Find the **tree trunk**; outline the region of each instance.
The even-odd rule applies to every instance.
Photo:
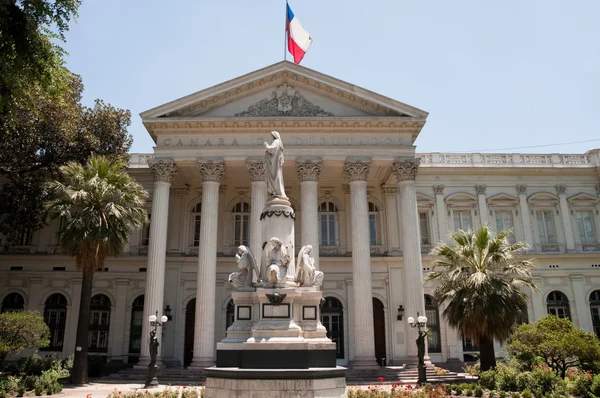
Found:
[[[485,371],[496,367],[495,353],[493,339],[490,339],[486,336],[480,336],[478,347],[479,347],[480,357],[480,370]]]
[[[76,339],[76,346],[74,356],[74,361],[71,376],[71,383],[76,384],[88,384],[88,338],[90,311],[90,307],[93,284],[94,270],[84,267],[83,272],[81,294]]]

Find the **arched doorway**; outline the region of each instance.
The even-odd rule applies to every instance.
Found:
[[[343,317],[343,307],[341,302],[335,297],[326,297],[323,305],[321,309],[321,322],[327,331],[327,337],[331,339],[336,345],[336,358],[344,359],[344,341],[343,332],[344,328]]]
[[[592,321],[593,328],[595,333],[600,339],[600,290],[594,290],[590,295],[590,301],[589,299]]]
[[[184,367],[187,367],[191,364],[193,357],[195,316],[196,300],[195,298],[188,302],[186,307],[185,326],[184,353]]]
[[[9,294],[3,299],[2,303],[2,307],[0,313],[7,312],[11,312],[22,311],[24,308],[24,304],[25,302],[23,296],[20,294],[15,292]]]
[[[377,363],[381,366],[385,366],[387,361],[386,356],[385,325],[384,304],[377,298],[372,298],[373,308],[374,339],[375,345],[375,352]]]

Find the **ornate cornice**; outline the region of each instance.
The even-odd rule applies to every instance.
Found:
[[[525,185],[517,185],[516,187],[518,195],[519,194],[526,194],[527,188],[527,186]]]
[[[433,188],[434,194],[439,195],[443,195],[444,193],[444,185],[434,185]]]
[[[177,172],[176,166],[172,160],[157,160],[149,162],[149,166],[153,172],[154,177],[154,181],[171,182],[173,177]]]
[[[420,159],[416,158],[414,159],[410,159],[399,161],[395,161],[393,164],[392,171],[398,180],[399,181],[411,180],[415,181],[418,172],[418,168],[420,164]]]
[[[566,185],[556,185],[556,188],[557,194],[566,194],[566,189],[567,189]]]
[[[487,186],[485,185],[475,185],[475,189],[477,194],[484,194],[485,196]]]
[[[171,195],[188,195],[186,194],[190,191],[189,190],[188,188],[171,188],[170,191]]]
[[[398,188],[396,187],[386,187],[382,188],[382,190],[385,195],[396,195],[398,192]]]
[[[225,170],[224,161],[208,161],[198,160],[197,163],[198,168],[202,175],[203,181],[207,181],[220,182],[224,174]]]
[[[254,161],[247,161],[247,167],[250,174],[251,180],[253,182],[261,181],[265,181],[265,171],[264,160],[258,160]]]
[[[355,181],[366,181],[368,173],[370,169],[371,163],[370,161],[346,161],[344,167],[344,173],[347,179],[352,182]]]
[[[308,181],[318,181],[321,172],[322,166],[322,161],[313,161],[309,160],[307,161],[296,162],[296,166],[297,172],[298,177],[301,182]]]

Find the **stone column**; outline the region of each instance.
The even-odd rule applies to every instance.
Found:
[[[575,252],[575,242],[574,235],[573,224],[571,220],[571,215],[567,201],[566,196],[566,185],[556,185],[556,189],[559,197],[559,201],[561,217],[563,228],[565,234],[566,244],[566,252]]]
[[[576,314],[577,320],[576,326],[585,331],[589,332],[593,332],[593,328],[589,302],[585,294],[584,282],[584,277],[581,275],[573,275],[570,277],[574,294],[574,303],[575,307],[574,309]]]
[[[478,207],[480,222],[481,227],[488,224],[488,211],[486,199],[486,185],[476,185],[475,188],[477,194],[478,200]]]
[[[535,249],[533,240],[529,209],[527,201],[526,192],[526,185],[517,185],[516,187],[519,199],[519,209],[523,228],[524,238],[530,250]]]
[[[216,315],[215,311],[216,295],[216,274],[217,232],[219,228],[218,221],[219,187],[221,179],[225,171],[224,161],[208,161],[198,160],[198,167],[203,178],[202,189],[201,221],[197,279],[195,323],[193,357],[191,367],[198,368],[204,368],[214,366],[215,360],[215,327]]]
[[[267,197],[267,190],[265,176],[264,160],[248,160],[247,166],[251,179],[251,202],[250,225],[250,231],[249,242],[250,250],[257,260],[260,261],[262,250],[262,234],[260,222],[260,215],[265,205]],[[258,279],[258,275],[254,275],[253,279],[254,283]]]
[[[149,235],[148,256],[143,316],[140,358],[137,367],[147,367],[150,361],[149,352],[149,340],[150,326],[148,319],[150,315],[155,315],[158,310],[159,317],[163,315],[163,311],[165,268],[170,189],[172,179],[176,172],[175,164],[170,160],[159,160],[149,164],[154,176],[154,189],[152,202],[151,219]],[[157,364],[162,365],[160,349],[157,356]],[[160,344],[162,343],[162,337],[159,332],[157,336]]]
[[[399,229],[398,202],[398,189],[395,187],[384,187],[383,191],[385,198],[385,207],[386,215],[385,219],[387,231],[388,255],[395,255],[397,256],[401,254]]]
[[[116,289],[114,323],[116,327],[110,329],[109,343],[111,347],[111,355],[114,360],[125,360],[124,342],[125,338],[123,331],[127,322],[126,316],[127,304],[127,296],[129,283],[129,279],[120,279],[116,279]]]
[[[533,320],[536,321],[545,316],[548,315],[547,311],[546,302],[546,298],[539,293],[533,292],[532,294]],[[544,283],[542,277],[533,277],[533,282],[541,291]]]
[[[301,230],[301,240],[299,248],[310,244],[313,248],[314,265],[319,269],[319,237],[318,202],[318,196],[317,191],[318,185],[318,181],[321,171],[322,165],[321,161],[306,160],[306,161],[296,161],[297,173],[301,187],[301,211],[302,215]]]
[[[403,249],[404,267],[405,314],[407,318],[411,316],[417,319],[417,312],[421,315],[425,315],[424,294],[421,255],[420,247],[419,224],[416,193],[416,179],[420,159],[409,159],[395,162],[392,170],[398,181],[401,213],[404,224],[401,230],[404,245]],[[417,347],[415,342],[418,336],[417,328],[407,327],[407,356],[410,361],[417,361]],[[427,350],[425,356],[427,357]]]
[[[350,182],[352,222],[352,254],[354,297],[353,303],[354,311],[354,358],[352,368],[376,367],[377,363],[375,356],[371,273],[369,231],[368,219],[367,178],[371,163],[367,161],[346,161],[344,168],[344,172]],[[355,233],[361,230],[365,233]]]
[[[448,225],[448,215],[445,207],[444,198],[444,185],[434,185],[433,189],[435,196],[435,204],[437,216],[438,225],[439,233],[439,239],[442,241],[448,241],[448,234],[449,230]]]

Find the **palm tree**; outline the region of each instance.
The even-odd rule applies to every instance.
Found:
[[[133,229],[142,227],[148,220],[147,214],[143,206],[148,193],[125,172],[126,165],[124,161],[111,162],[108,158],[92,156],[84,167],[74,161],[60,168],[62,181],[51,181],[48,186],[53,198],[46,205],[50,220],[60,220],[58,239],[62,252],[75,257],[77,269],[83,272],[74,362],[71,378],[73,384],[86,384],[88,379],[87,373],[88,331],[94,271],[103,268],[106,257],[119,255],[123,250]]]
[[[510,243],[507,238],[511,230],[500,231],[495,236],[486,225],[475,231],[458,231],[450,235],[453,240],[452,245],[441,242],[434,247],[432,254],[439,257],[433,263],[433,270],[426,279],[438,283],[433,296],[437,303],[447,302],[443,314],[450,326],[456,328],[461,336],[474,340],[480,351],[481,371],[496,367],[494,347],[494,340],[505,341],[510,335],[513,326],[521,320],[527,301],[526,288],[538,292],[532,280],[531,269],[535,266],[531,261],[518,259],[514,256],[528,247],[524,242]]]

